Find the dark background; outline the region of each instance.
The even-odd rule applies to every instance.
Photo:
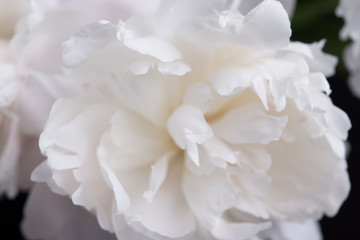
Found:
[[[328,79],[333,91],[331,95],[333,102],[348,114],[352,122],[353,126],[349,133],[349,141],[351,145],[351,151],[348,158],[349,173],[352,185],[352,189],[348,198],[344,203],[337,216],[330,218],[325,217],[321,222],[324,240],[330,240],[357,239],[356,236],[360,236],[360,228],[358,225],[360,213],[360,187],[359,170],[360,168],[358,158],[360,155],[360,121],[358,112],[360,109],[360,100],[354,97],[348,88],[347,81],[348,73],[345,68],[342,61],[342,53],[344,46],[350,41],[344,42],[340,41],[338,36],[340,28],[344,25],[342,19],[338,18],[334,15],[334,10],[338,4],[338,0],[298,0],[298,4],[292,22],[293,35],[291,40],[309,43],[326,38],[327,40],[324,50],[339,57],[339,62],[336,75]],[[10,236],[5,239],[22,240],[19,230],[19,223],[22,217],[22,208],[27,196],[26,193],[22,193],[14,200],[10,201],[3,197],[0,201],[0,232],[1,236]]]

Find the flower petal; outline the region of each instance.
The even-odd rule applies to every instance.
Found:
[[[170,154],[167,154],[162,157],[158,160],[157,160],[155,164],[151,166],[151,172],[149,184],[149,189],[145,192],[144,192],[143,196],[147,202],[151,203],[153,200],[156,193],[159,189],[163,183],[166,177],[168,169],[168,165],[169,159],[173,154],[171,151]]]
[[[350,187],[349,180],[346,171],[346,162],[335,154],[330,145],[325,137],[318,139],[306,136],[306,133],[299,133],[295,141],[290,143],[281,142],[273,142],[266,147],[272,158],[272,165],[268,173],[272,179],[272,183],[267,196],[267,203],[274,209],[285,214],[294,219],[301,220],[310,216],[315,217],[320,217],[323,211],[330,216],[335,215],[341,204],[348,194]]]
[[[215,90],[221,95],[230,95],[238,93],[247,88],[251,85],[253,80],[261,74],[256,70],[252,68],[235,67],[229,68],[223,68],[217,71],[211,75],[208,79]]]
[[[112,169],[119,170],[131,169],[145,166],[149,166],[155,161],[160,158],[170,150],[173,148],[168,135],[160,129],[158,129],[142,118],[133,113],[122,111],[118,111],[111,117],[111,127],[109,131],[104,134],[99,144],[97,151],[98,157],[106,160],[110,165]],[[142,148],[142,152],[138,150]]]
[[[214,130],[215,134],[225,141],[232,144],[255,143],[267,144],[272,141],[280,139],[283,130],[287,122],[287,117],[285,116],[277,117],[266,114],[260,105],[249,104],[230,111],[220,119],[211,124]]]
[[[182,149],[186,149],[191,159],[198,165],[199,161],[198,152],[196,144],[201,144],[213,137],[213,133],[210,126],[207,124],[205,119],[200,109],[192,106],[186,105],[182,105],[174,111],[174,112],[169,118],[167,124],[168,130],[171,136],[177,145]]]
[[[114,194],[115,197],[117,214],[120,214],[124,212],[130,205],[130,199],[120,182],[111,168],[104,158],[102,158],[100,154],[99,157],[99,164],[103,174],[105,180],[108,184],[108,185],[112,190]]]
[[[180,51],[170,42],[165,39],[155,35],[151,35],[149,36],[132,39],[128,39],[124,40],[124,45],[133,50],[141,53],[147,55],[151,56],[164,62],[171,62],[182,58]]]
[[[203,113],[206,113],[211,107],[213,98],[211,92],[211,88],[206,83],[200,82],[194,84],[187,88],[187,89],[184,96],[184,101],[183,99],[184,104],[191,105],[200,108]]]
[[[122,77],[121,80],[113,76],[110,81],[117,94],[119,99],[128,107],[149,120],[156,126],[160,128],[163,128],[169,113],[169,103],[167,100],[168,94],[172,94],[169,90],[172,86],[173,82],[169,79],[165,79],[153,70],[150,71],[142,75],[135,75],[129,72]]]
[[[148,203],[142,196],[141,190],[138,185],[135,189],[129,187],[139,180],[139,176],[131,176],[127,174],[128,178],[127,179],[123,178],[122,183],[128,185],[127,189],[131,189],[133,198],[131,206],[125,213],[126,220],[132,227],[146,235],[154,237],[154,234],[171,238],[176,238],[184,236],[194,231],[195,229],[195,220],[193,214],[189,209],[186,201],[182,193],[179,189],[181,189],[179,178],[181,178],[183,167],[178,163],[182,163],[180,161],[176,160],[169,165],[169,172],[164,182],[157,192],[152,202]]]
[[[191,69],[186,63],[179,61],[175,61],[173,62],[159,62],[157,63],[159,72],[165,75],[173,75],[182,76],[191,71]]]
[[[209,230],[213,228],[218,224],[223,213],[234,205],[236,197],[236,189],[232,185],[225,171],[215,170],[211,175],[195,176],[191,173],[186,171],[183,178],[183,190],[187,201],[192,211],[205,228]]]
[[[283,7],[278,1],[268,0],[264,0],[256,7],[247,14],[244,20],[244,26],[241,33],[241,41],[249,44],[258,48],[277,48],[288,44],[291,35],[291,31],[289,18],[286,12]]]
[[[95,54],[102,49],[113,40],[115,40],[117,31],[115,26],[109,22],[105,21],[96,21],[98,22],[91,23],[82,28],[74,33],[70,39],[63,43],[63,62],[64,66],[69,68],[77,65]]]

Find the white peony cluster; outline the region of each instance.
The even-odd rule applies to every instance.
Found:
[[[345,113],[333,105],[329,97],[330,89],[325,76],[333,74],[336,59],[322,52],[323,41],[309,45],[289,41],[291,33],[289,18],[282,5],[274,0],[264,0],[252,9],[246,9],[241,1],[203,0],[164,0],[152,16],[136,15],[116,23],[110,20],[95,21],[80,28],[62,46],[64,78],[84,89],[74,97],[57,100],[52,107],[49,118],[40,138],[40,147],[47,160],[37,167],[31,176],[33,180],[47,183],[53,192],[71,197],[74,204],[82,206],[96,216],[101,228],[115,234],[118,239],[264,239],[321,239],[316,221],[324,215],[334,216],[347,195],[350,187],[346,167],[344,142],[351,124]]]
[[[347,67],[350,73],[349,82],[350,88],[355,96],[360,97],[360,13],[360,1],[354,0],[340,0],[338,7],[336,10],[336,14],[340,17],[344,17],[345,24],[340,33],[340,38],[343,40],[351,39],[353,42],[348,45],[344,52],[344,60]]]
[[[321,240],[321,235],[317,222],[323,215],[334,216],[348,194],[350,186],[346,169],[345,144],[350,123],[345,113],[333,105],[329,97],[331,90],[325,77],[334,74],[335,58],[322,52],[323,42],[308,44],[289,41],[291,33],[289,18],[296,5],[292,0],[260,0],[154,0],[150,1],[132,0],[17,0],[12,2],[0,0],[0,193],[13,198],[20,189],[32,190],[27,201],[22,229],[27,239],[131,239],[135,240],[164,239],[193,240],[197,239],[248,240]],[[28,180],[30,173],[43,158],[37,147],[41,131],[40,148],[47,159],[33,171],[32,179],[41,183],[32,184]]]

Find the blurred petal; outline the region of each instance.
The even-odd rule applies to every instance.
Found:
[[[99,227],[95,217],[82,208],[74,205],[72,203],[67,197],[60,196],[53,193],[45,186],[42,184],[36,184],[32,190],[27,200],[25,207],[24,217],[21,228],[24,235],[29,239],[37,239],[58,240],[62,239],[77,240],[77,239],[102,240],[115,239],[115,237]]]

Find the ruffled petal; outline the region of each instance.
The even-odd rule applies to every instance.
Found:
[[[102,21],[98,21],[87,25],[76,32],[72,36],[69,40],[63,43],[63,65],[66,67],[74,67],[95,54],[100,50],[110,43],[110,41],[115,40],[117,31],[115,26],[109,22],[104,20]]]
[[[182,105],[172,114],[168,120],[167,124],[168,130],[171,136],[179,148],[186,150],[192,160],[195,164],[199,165],[199,159],[197,145],[195,144],[201,144],[213,137],[213,133],[210,126],[207,124],[205,119],[200,109],[189,105]]]
[[[169,141],[170,138],[161,130],[156,128],[142,118],[133,113],[129,113],[121,111],[117,111],[111,118],[111,127],[109,131],[103,135],[97,150],[97,154],[99,158],[104,159],[109,163],[112,169],[123,170],[146,166],[150,166],[153,162],[160,158],[169,151],[173,149],[173,145]],[[142,152],[138,150],[142,148]]]
[[[212,85],[215,90],[221,95],[230,95],[238,93],[245,89],[249,87],[256,78],[261,76],[261,73],[252,68],[232,67],[234,68],[224,68],[217,71],[211,75],[208,79]]]
[[[297,220],[301,220],[309,216],[316,217],[320,217],[323,211],[330,216],[335,215],[341,204],[348,194],[350,187],[349,180],[346,171],[346,163],[339,158],[333,151],[325,138],[316,139],[297,136],[297,140],[291,143],[279,142],[272,142],[267,148],[272,157],[272,166],[268,173],[272,179],[272,183],[269,190],[266,202],[275,209]]]
[[[167,175],[169,158],[173,155],[173,152],[170,152],[162,157],[158,160],[157,160],[155,164],[151,166],[151,173],[149,183],[149,188],[148,190],[144,192],[143,196],[147,202],[151,203],[153,200],[156,193],[159,189],[163,183]]]
[[[264,110],[258,105],[253,104],[243,106],[230,111],[220,119],[211,124],[211,125],[214,130],[215,134],[225,141],[232,144],[255,143],[267,144],[272,141],[280,139],[283,130],[287,122],[287,117],[285,116],[277,117],[266,114]]]
[[[234,205],[236,197],[236,190],[227,176],[226,172],[218,170],[207,176],[195,176],[187,171],[184,173],[183,182],[183,186],[182,188],[187,201],[192,211],[205,229],[211,230],[220,223],[220,219],[223,213]]]
[[[244,20],[244,25],[241,36],[241,41],[258,48],[277,48],[288,44],[291,34],[290,23],[289,18],[286,12],[283,7],[278,1],[268,0],[264,0],[256,7],[247,14]],[[269,26],[270,23],[274,27]]]
[[[187,203],[182,193],[179,189],[181,189],[180,183],[178,179],[182,174],[182,168],[177,160],[170,165],[166,179],[162,185],[158,190],[152,202],[148,203],[145,199],[141,197],[142,193],[139,187],[135,188],[130,187],[135,176],[132,176],[126,173],[127,179],[124,175],[122,179],[134,198],[131,207],[125,213],[126,220],[136,230],[141,232],[146,235],[154,237],[158,235],[172,238],[176,238],[184,236],[194,231],[195,229],[195,221],[192,213],[188,207]],[[140,179],[138,177],[137,183]]]
[[[170,62],[181,59],[182,56],[178,49],[170,42],[165,39],[155,35],[144,37],[141,38],[129,39],[124,40],[124,45],[133,50],[141,53],[147,55],[151,56],[164,62]]]

